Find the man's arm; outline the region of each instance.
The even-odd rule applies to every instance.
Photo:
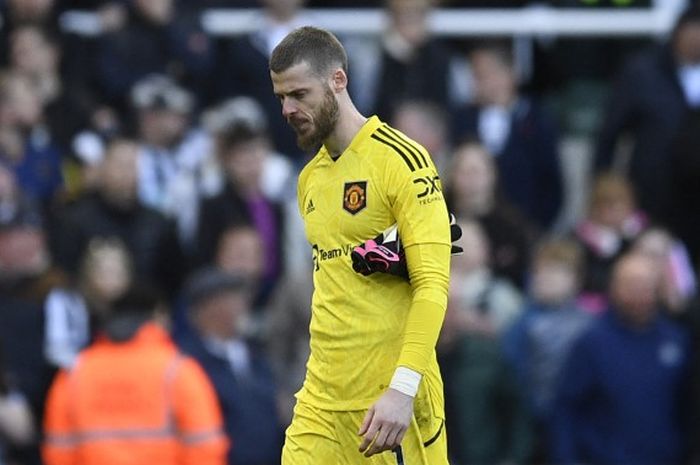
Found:
[[[71,465],[76,463],[76,449],[77,443],[70,420],[69,377],[68,372],[60,371],[48,392],[44,421],[44,439],[41,450],[43,462],[47,465]]]
[[[224,465],[226,461],[226,453],[228,449],[228,441],[223,434],[223,422],[219,404],[215,391],[207,376],[197,363],[193,359],[185,358],[180,363],[173,385],[172,392],[176,426],[180,437],[180,444],[181,456],[178,462],[183,465]]]
[[[604,119],[599,133],[594,160],[594,171],[599,172],[609,170],[614,161],[615,150],[618,139],[633,123],[635,111],[635,93],[637,89],[635,85],[638,71],[629,63],[617,79],[614,88],[606,105]]]
[[[387,127],[384,131],[391,136],[401,149],[421,160],[420,169],[414,169],[401,162],[401,157],[392,156],[387,166],[385,177],[388,198],[392,212],[398,226],[398,233],[404,245],[409,276],[412,289],[412,301],[407,317],[402,348],[389,389],[377,401],[368,411],[359,432],[363,439],[359,449],[367,456],[391,449],[400,444],[413,416],[413,401],[424,373],[432,359],[446,309],[449,280],[449,270],[451,246],[449,217],[442,192],[442,187],[436,170],[425,150],[399,133]]]
[[[576,464],[582,461],[577,443],[577,426],[580,421],[579,413],[581,409],[582,402],[588,397],[594,385],[593,362],[588,355],[588,345],[584,335],[571,350],[560,377],[560,381],[552,410],[552,415],[548,427],[551,448],[550,453],[554,462],[564,464]]]
[[[367,456],[394,448],[400,444],[413,416],[413,399],[417,392],[422,376],[434,355],[434,351],[445,314],[449,281],[450,246],[445,244],[418,244],[406,248],[406,257],[413,290],[413,299],[406,324],[403,346],[394,376],[387,392],[368,410],[359,433],[365,437],[359,449]]]

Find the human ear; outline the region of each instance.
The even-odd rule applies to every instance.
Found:
[[[347,75],[342,68],[337,68],[333,74],[331,82],[333,88],[336,93],[346,89],[347,88],[348,80]]]

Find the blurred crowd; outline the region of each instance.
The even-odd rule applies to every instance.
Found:
[[[690,5],[665,39],[536,40],[532,44],[533,71],[524,74],[509,40],[447,40],[431,35],[427,18],[434,7],[518,7],[535,2],[395,0],[377,1],[227,0],[2,0],[0,36],[0,465],[105,464],[98,454],[144,454],[148,463],[172,463],[158,441],[178,445],[192,464],[276,465],[308,354],[312,260],[297,210],[296,176],[309,156],[298,149],[272,92],[267,67],[268,54],[291,29],[315,20],[305,7],[381,7],[388,17],[388,27],[380,36],[340,36],[349,53],[351,94],[363,113],[376,114],[426,147],[438,166],[445,196],[463,231],[463,255],[453,257],[449,306],[437,351],[445,382],[451,464],[700,464],[700,302],[697,283],[700,244],[700,8]],[[258,7],[252,33],[225,37],[206,34],[198,18],[205,7]],[[91,9],[100,21],[100,35],[78,35],[61,29],[61,13],[70,8]],[[563,7],[648,7],[649,1],[548,1]]]

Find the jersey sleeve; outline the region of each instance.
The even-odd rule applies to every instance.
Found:
[[[386,177],[389,206],[398,225],[399,234],[405,247],[417,244],[450,244],[450,235],[449,218],[442,190],[441,180],[433,164],[428,160],[427,166],[418,170],[414,164],[410,167],[405,164],[398,157],[391,157],[387,164]]]
[[[406,324],[403,344],[398,364],[423,374],[434,354],[435,347],[446,309],[449,280],[450,248],[450,231],[449,218],[438,173],[424,148],[406,140],[404,147],[411,149],[421,162],[406,163],[400,157],[392,157],[388,164],[387,187],[389,204],[398,226],[398,230],[405,249],[408,268],[413,293],[411,306]]]

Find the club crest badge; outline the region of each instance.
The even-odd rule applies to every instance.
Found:
[[[367,190],[367,181],[356,181],[354,182],[347,182],[344,184],[343,205],[344,210],[354,215],[356,214],[365,208],[367,204],[366,194]]]

